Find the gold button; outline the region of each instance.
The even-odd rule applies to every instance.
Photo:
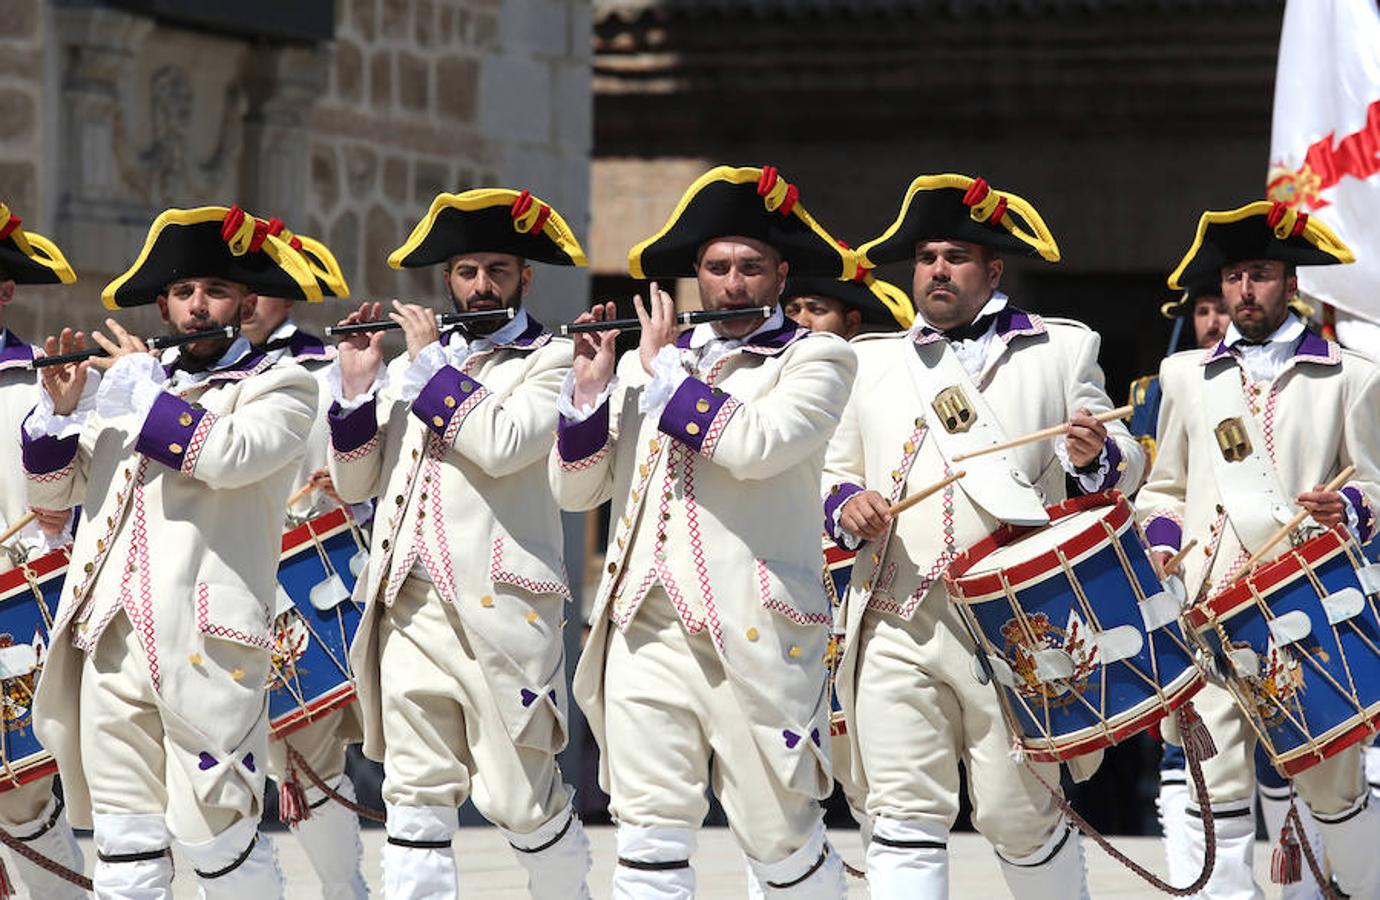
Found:
[[[661,447],[661,443],[659,438],[652,438],[649,443],[649,447],[650,451],[654,453],[658,451]]]
[[[840,486],[836,484],[830,488],[830,495],[837,495],[840,491]]]
[[[424,489],[419,495],[419,501],[423,502],[427,500],[428,496],[427,492]]]
[[[871,580],[865,580],[863,586],[865,591],[870,590],[871,586]]]
[[[488,595],[481,596],[480,603],[483,608],[491,608],[494,604],[493,596]]]
[[[132,479],[132,473],[129,469],[125,469],[124,474],[125,478],[127,481]]]
[[[246,674],[244,670],[236,667],[231,673],[231,678],[237,682],[242,680]]]
[[[433,425],[439,428],[445,426],[445,420],[441,416],[437,415],[432,418]]]
[[[798,658],[802,652],[800,647],[792,645],[788,651],[788,655],[792,658]]]
[[[669,521],[672,515],[668,512],[664,512],[661,517],[663,521]]]
[[[534,624],[539,621],[539,616],[537,612],[533,611],[529,611],[526,617],[527,622],[530,624]]]
[[[108,528],[113,528],[115,524],[113,517],[107,517],[106,523]]]
[[[423,483],[428,483],[432,480],[432,476],[429,474],[423,475]]]
[[[746,637],[751,642],[757,641],[759,637],[759,631],[754,627],[749,627],[746,631]]]
[[[395,498],[395,505],[400,506],[404,505],[405,499],[403,495],[396,495]]]
[[[91,574],[94,570],[94,564],[91,562],[87,562],[84,566],[84,572],[87,574]]]
[[[382,542],[382,549],[386,551],[390,549],[391,543],[390,545],[390,540],[385,538]]]
[[[182,453],[184,448],[181,444],[175,442],[168,445],[168,450],[175,455]]]
[[[617,570],[617,562],[610,562],[607,567],[608,574],[614,574]]]
[[[128,567],[128,572],[133,573],[137,573],[138,569],[138,564],[130,564]]]
[[[696,435],[700,432],[700,428],[698,424],[693,422],[691,422],[686,425],[686,432],[690,435]]]
[[[703,413],[707,413],[710,408],[709,402],[705,399],[701,398],[696,403],[695,407],[698,412]]]
[[[650,470],[648,466],[642,463],[639,467],[639,472],[640,476],[644,478],[648,476]]]
[[[194,666],[199,666],[203,664],[203,659],[201,655],[197,653],[193,653],[188,656],[188,662]]]
[[[915,449],[915,444],[910,441],[906,441],[903,447],[905,453],[908,454],[913,453]]]
[[[922,427],[924,423],[923,417],[918,417],[914,420],[914,424],[916,428]]]
[[[419,452],[416,448],[411,451],[411,456],[413,460],[419,459]]]
[[[186,427],[192,426],[193,418],[191,414],[187,412],[183,412],[179,417],[178,421],[181,426]]]
[[[96,543],[99,552],[105,552],[106,546],[104,539],[98,539]]]
[[[473,391],[475,387],[473,383],[469,382],[465,382],[461,384],[461,391],[464,393],[469,393]]]
[[[456,399],[450,395],[446,395],[443,400],[444,405],[449,408],[454,408],[457,404]]]

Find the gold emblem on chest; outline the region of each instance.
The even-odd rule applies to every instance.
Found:
[[[1243,422],[1238,416],[1222,420],[1213,431],[1221,452],[1228,462],[1238,462],[1248,457],[1253,451]]]
[[[938,415],[941,423],[948,433],[955,434],[965,432],[973,425],[977,418],[976,414],[960,386],[955,385],[939,392],[932,403],[932,407]]]

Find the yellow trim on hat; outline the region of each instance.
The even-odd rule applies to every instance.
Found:
[[[1169,288],[1176,290],[1182,289],[1179,279],[1187,265],[1195,258],[1202,246],[1208,226],[1216,224],[1230,224],[1258,216],[1267,216],[1274,206],[1274,201],[1263,200],[1250,203],[1236,209],[1224,211],[1205,211],[1200,217],[1194,239],[1189,249],[1168,278]],[[1340,263],[1347,264],[1355,261],[1355,254],[1327,225],[1310,215],[1301,236],[1318,249],[1335,257]],[[1280,228],[1287,222],[1289,227],[1280,239],[1287,239],[1298,214],[1293,210],[1289,210],[1294,216],[1287,215],[1275,230],[1276,236],[1280,236]]]
[[[169,209],[159,214],[150,227],[146,240],[135,262],[127,271],[110,282],[102,291],[102,302],[107,309],[120,309],[115,300],[116,293],[145,263],[163,229],[170,226],[187,226],[212,222],[222,223],[229,208],[212,206],[189,209]],[[309,302],[320,302],[323,298],[318,282],[304,259],[286,243],[274,236],[267,235],[261,248],[278,266],[294,280]],[[253,217],[246,213],[245,219],[252,222]]]
[[[641,264],[641,255],[646,249],[667,235],[699,192],[709,185],[720,181],[736,185],[748,183],[756,185],[764,172],[761,167],[736,167],[721,165],[713,168],[698,177],[682,195],[672,213],[663,226],[655,234],[633,246],[628,252],[628,269],[633,278],[641,280],[646,277]],[[840,280],[852,280],[857,270],[857,258],[854,252],[841,246],[797,201],[790,212],[799,218],[818,236],[832,246],[836,246],[845,265]],[[783,177],[778,177],[772,191],[764,198],[764,207],[769,211],[777,211],[790,187]]]
[[[869,273],[864,280],[870,290],[887,309],[902,328],[908,329],[913,325],[915,318],[915,309],[910,296],[900,288],[886,281],[876,278]]]
[[[430,233],[440,212],[448,208],[469,212],[500,206],[510,208],[521,192],[516,190],[499,188],[479,188],[456,194],[442,192],[434,198],[426,215],[419,221],[403,244],[389,255],[386,263],[393,269],[403,269],[402,261],[421,245]],[[541,233],[566,254],[577,267],[588,266],[588,261],[580,244],[572,230],[554,207],[532,194],[531,217],[526,219],[527,230],[513,226],[518,233],[528,233],[539,204],[544,204],[551,210]]]
[[[26,231],[20,223],[9,237],[21,252],[35,263],[51,270],[63,285],[75,283],[77,277],[72,267],[55,243],[40,234]],[[8,223],[13,214],[6,204],[0,201],[0,230]]]
[[[979,206],[969,210],[975,221],[984,221],[1003,197],[1007,203],[1007,209],[1000,222],[1012,235],[1035,250],[1041,257],[1050,262],[1059,262],[1061,253],[1051,232],[1031,203],[1013,193],[990,188],[987,196]],[[862,265],[873,266],[867,255],[871,248],[891,238],[903,225],[911,202],[915,195],[923,190],[957,189],[966,192],[977,179],[960,174],[948,173],[944,174],[920,176],[914,179],[908,189],[897,217],[890,227],[880,236],[863,244],[856,252]],[[1013,212],[1021,218],[1027,227],[1023,227],[1011,218]]]
[[[297,251],[317,278],[325,282],[335,296],[341,299],[349,297],[350,290],[337,259],[325,244],[319,240],[299,234],[292,235],[301,243],[302,251]]]

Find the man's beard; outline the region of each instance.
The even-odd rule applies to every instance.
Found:
[[[1260,342],[1265,340],[1279,328],[1283,321],[1283,317],[1278,321],[1272,322],[1263,316],[1259,318],[1239,321],[1234,317],[1233,322],[1238,330],[1245,339],[1255,342]],[[1261,307],[1254,305],[1250,308],[1264,312]]]
[[[467,304],[462,304],[455,296],[453,289],[449,288],[452,303],[457,312],[465,312],[467,307],[473,312],[476,303],[497,304],[494,318],[467,322],[462,326],[463,330],[471,334],[483,336],[492,334],[510,321],[498,314],[503,309],[511,308],[515,310],[520,309],[521,303],[520,287],[509,297],[505,298],[495,292],[490,291],[472,295]]]
[[[224,327],[230,324],[236,328],[236,336],[208,339],[193,343],[183,344],[178,347],[178,356],[180,367],[192,372],[204,371],[216,363],[226,352],[236,339],[241,325],[241,316],[237,315],[233,321],[222,323],[209,319],[192,323],[196,326],[186,333]],[[171,334],[177,335],[184,332],[174,329]],[[205,345],[207,349],[201,351],[198,345]]]

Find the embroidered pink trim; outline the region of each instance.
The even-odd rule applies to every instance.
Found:
[[[180,471],[185,475],[192,475],[201,454],[204,450],[208,434],[218,419],[216,414],[207,412],[197,424],[189,440]]]
[[[730,397],[720,408],[710,423],[706,431],[705,437],[701,445],[700,452],[706,459],[712,459],[718,444],[729,421],[742,405],[737,399]]]
[[[255,635],[212,623],[209,619],[209,588],[203,581],[196,584],[196,613],[198,628],[203,634],[268,650],[273,650],[272,633],[268,632],[262,635]]]
[[[464,421],[477,405],[489,396],[490,392],[485,387],[481,387],[466,398],[456,409],[449,421],[441,439],[447,447],[452,446]]]
[[[565,472],[583,471],[597,466],[609,455],[611,448],[611,443],[606,441],[604,445],[594,453],[579,460],[567,461],[556,454],[560,471]]]
[[[567,598],[573,596],[567,583],[568,577],[562,572],[562,582],[534,580],[510,571],[503,567],[504,537],[500,535],[493,539],[491,558],[490,576],[493,581],[509,584],[520,587],[534,594],[554,594]]]
[[[377,433],[363,444],[349,451],[342,452],[338,451],[332,446],[332,457],[339,462],[346,463],[356,462],[364,458],[377,449],[380,443],[381,434]]]
[[[75,467],[75,461],[68,464],[61,469],[45,473],[35,473],[25,470],[26,479],[31,482],[43,484],[54,483],[61,481],[72,475]]]
[[[820,625],[833,625],[833,616],[831,612],[817,613],[803,613],[772,594],[768,568],[763,560],[757,559],[755,563],[761,604],[765,608],[782,615],[801,626]]]

